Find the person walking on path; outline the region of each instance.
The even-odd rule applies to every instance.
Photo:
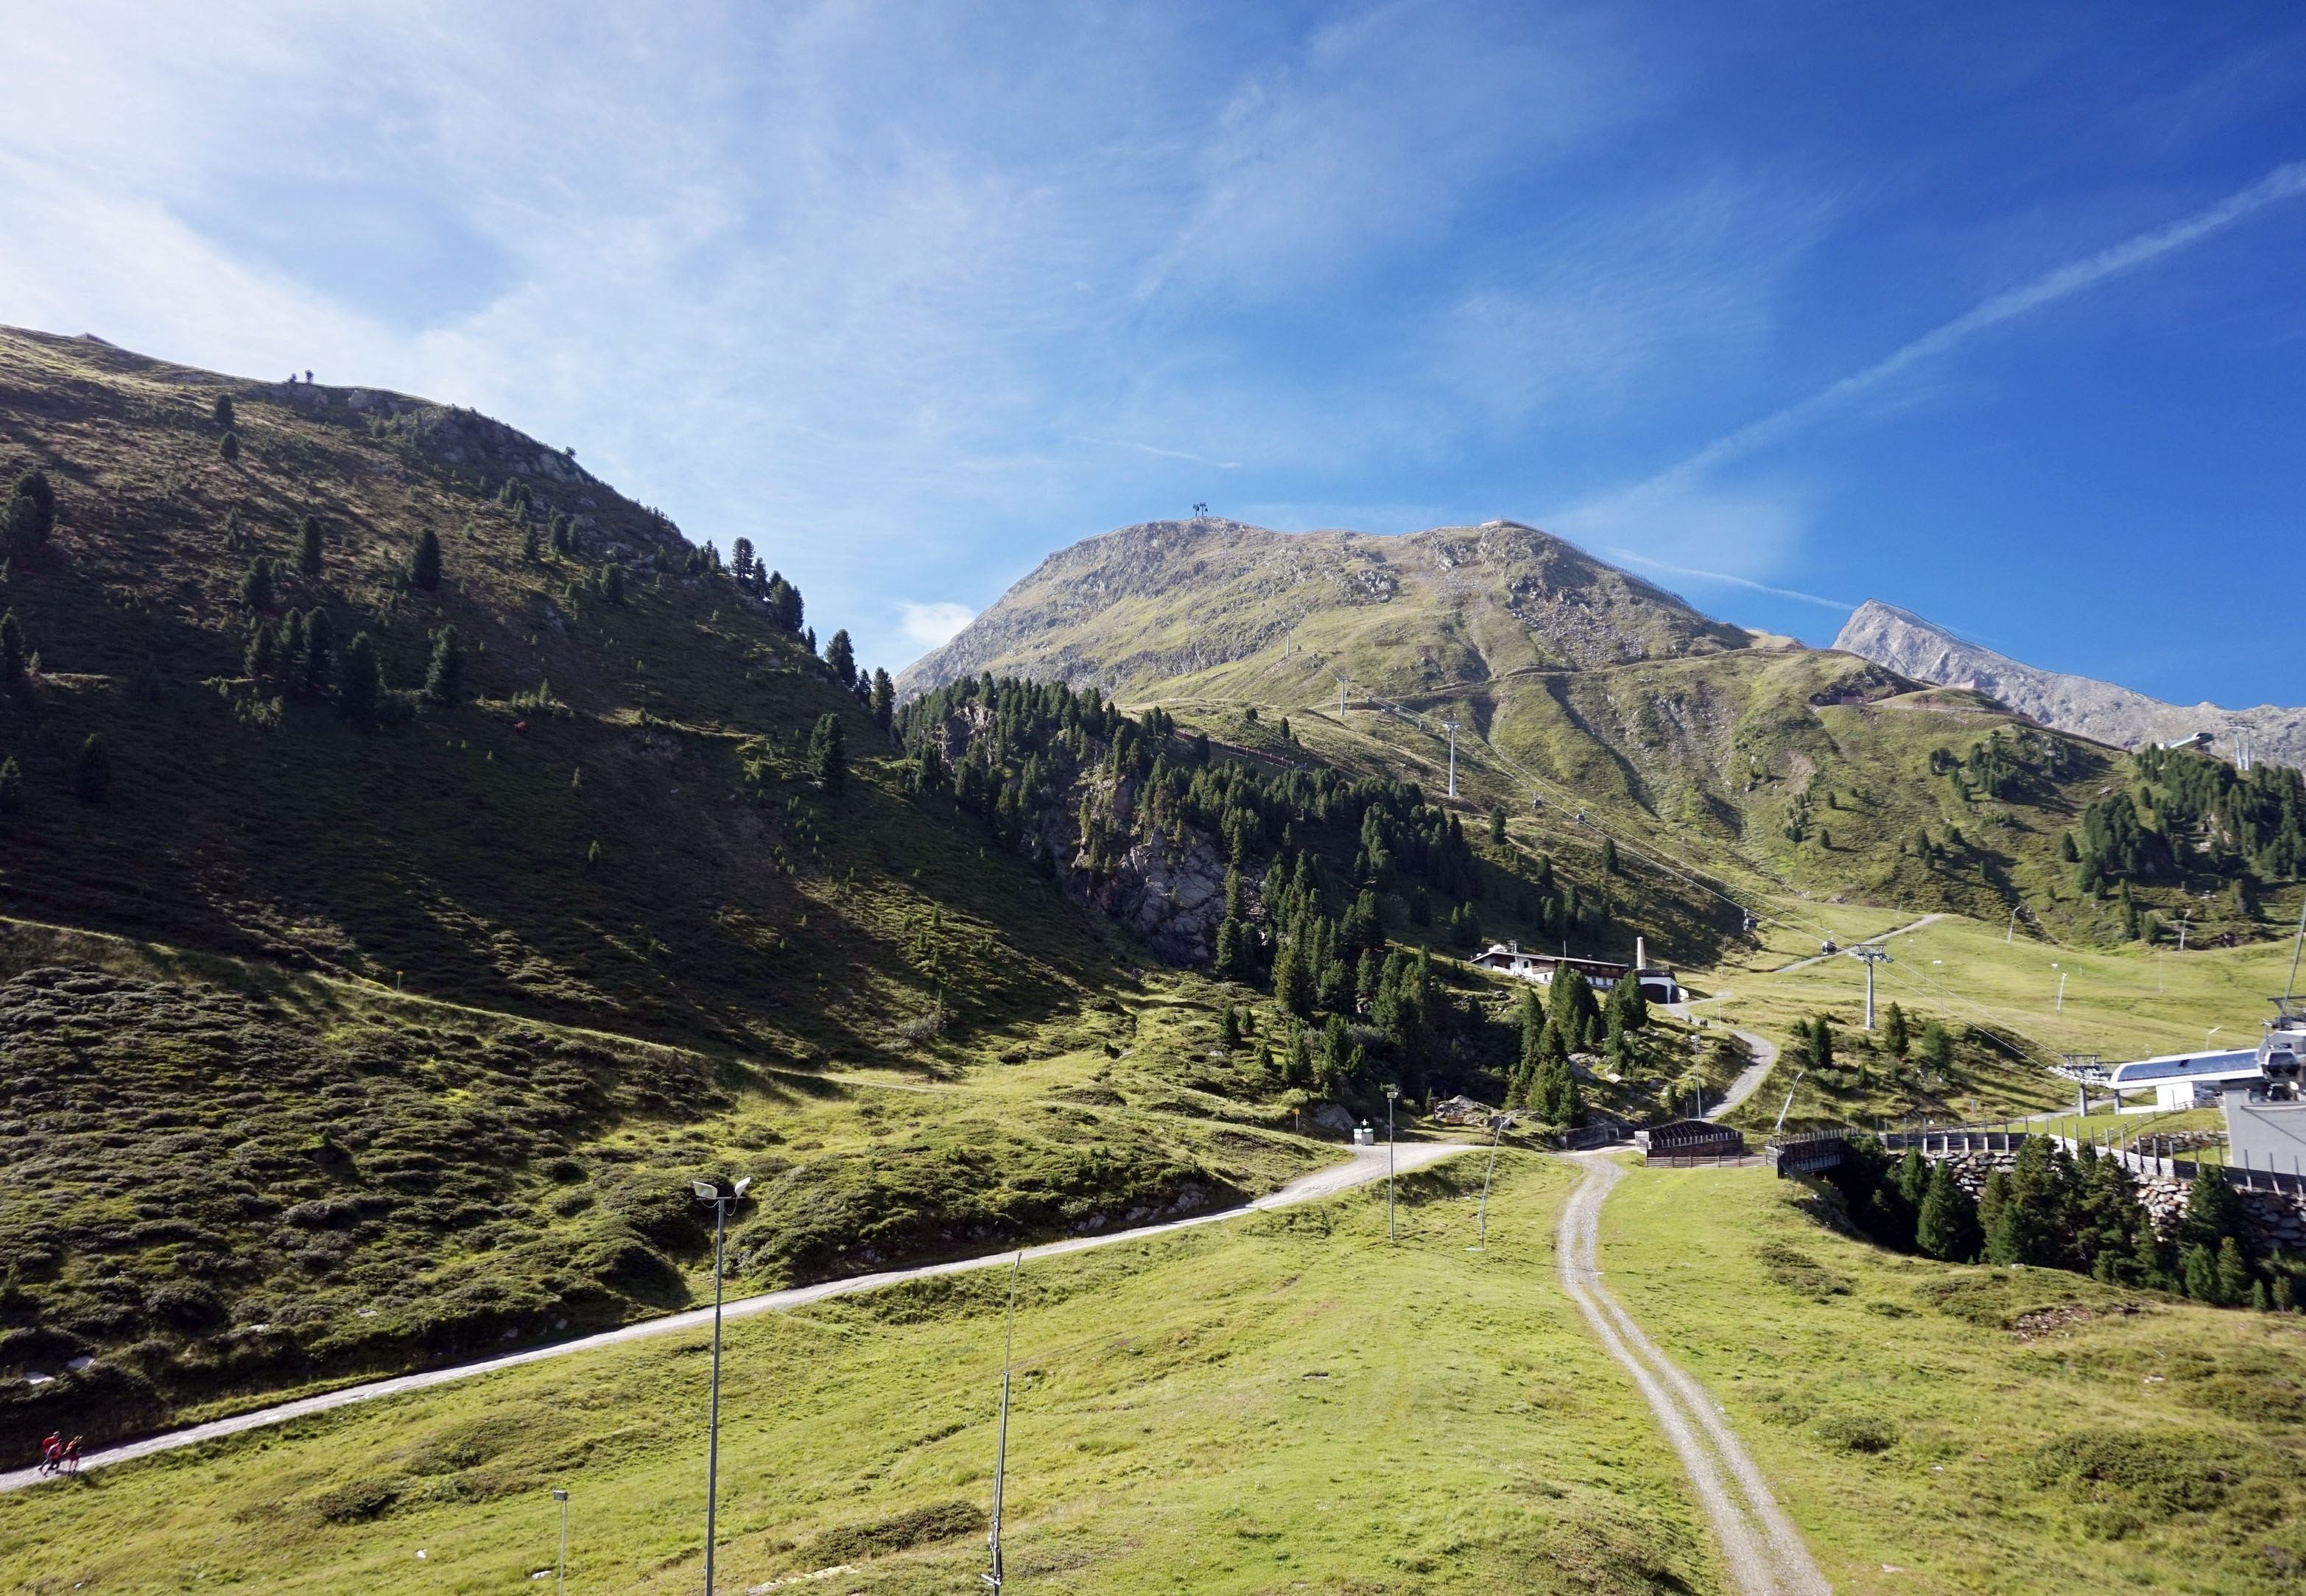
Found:
[[[82,1438],[76,1435],[63,1448],[63,1461],[64,1472],[70,1475],[76,1477],[79,1471]]]
[[[64,1443],[60,1432],[52,1432],[42,1443],[42,1461],[39,1466],[39,1472],[44,1474],[55,1473],[60,1463]]]

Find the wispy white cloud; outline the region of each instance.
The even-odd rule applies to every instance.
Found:
[[[1991,297],[1906,344],[1871,365],[1712,442],[1619,496],[1629,499],[1667,492],[1790,437],[1814,422],[1987,329],[2072,296],[2097,284],[2203,241],[2260,210],[2306,192],[2306,160],[2281,166],[2250,185],[2177,222],[2131,237]]]
[[[1642,568],[1760,593],[1843,611],[1856,609],[1855,603],[1765,584],[1738,576],[1667,563],[1627,549],[1610,549],[1612,557]]]
[[[1080,437],[1075,440],[1102,447],[1132,450],[1156,457],[1180,460],[1207,465],[1222,470],[1239,470],[1242,462],[1213,460],[1200,455],[1132,441],[1087,437]]]
[[[974,619],[976,612],[964,604],[947,602],[899,602],[903,635],[924,650],[938,647],[958,634]]]

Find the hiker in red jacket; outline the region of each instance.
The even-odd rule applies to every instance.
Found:
[[[76,1476],[79,1469],[82,1438],[76,1435],[63,1448],[63,1461],[65,1472]]]
[[[38,1472],[44,1474],[55,1472],[60,1463],[64,1443],[60,1433],[54,1432],[42,1442],[42,1459]]]

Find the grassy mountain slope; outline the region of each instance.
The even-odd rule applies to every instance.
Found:
[[[0,332],[0,477],[40,467],[57,499],[52,536],[9,561],[0,599],[37,657],[0,697],[0,758],[21,772],[15,812],[0,815],[0,911],[14,943],[0,961],[0,1237],[13,1267],[0,1314],[0,1373],[60,1377],[6,1388],[9,1447],[56,1422],[105,1436],[282,1387],[410,1366],[651,1312],[687,1299],[703,1242],[680,1191],[696,1174],[760,1175],[738,1253],[752,1281],[822,1277],[1260,1191],[1326,1155],[1289,1131],[1303,1097],[1212,1049],[1228,989],[1191,975],[1140,977],[1144,946],[1038,875],[948,801],[913,793],[887,737],[804,641],[693,551],[669,523],[500,423],[392,394],[233,381],[78,339]],[[373,723],[349,722],[330,694],[287,694],[246,668],[250,632],[295,611],[372,639],[394,696]],[[415,695],[443,625],[465,640],[465,692],[453,704]],[[845,727],[850,775],[837,793],[810,779],[807,741],[825,715]],[[109,749],[109,788],[83,796],[76,771],[91,734]],[[410,579],[411,552],[428,530],[444,550],[437,591]],[[243,589],[260,558],[282,568],[269,607]],[[303,570],[304,518],[320,528],[319,570]],[[575,548],[553,549],[554,516],[573,519]]]
[[[2131,936],[2130,900],[2172,939],[2182,918],[2201,935],[2247,942],[2285,926],[2270,902],[2299,877],[2298,845],[2272,842],[2277,812],[2300,807],[2286,774],[2263,770],[2244,781],[2194,754],[2138,756],[2036,723],[1972,690],[1926,687],[1862,658],[1743,634],[1546,534],[1507,522],[1386,539],[1333,533],[1291,535],[1208,519],[1130,527],[1063,550],[900,680],[910,691],[973,670],[1100,683],[1132,703],[1157,704],[1234,741],[1259,741],[1245,710],[1289,716],[1300,746],[1351,771],[1417,772],[1429,791],[1445,785],[1447,721],[1457,721],[1460,788],[1473,810],[1500,804],[1531,847],[1570,858],[1610,831],[1619,844],[1696,865],[1745,893],[1870,903],[2003,921],[2011,912],[2037,937],[2099,945]],[[2161,867],[2129,871],[2126,899],[2092,890],[2064,851],[2093,802],[2131,789],[2147,824],[2168,836]],[[1646,897],[1650,939],[1681,958],[1733,951],[1688,892]]]
[[[900,693],[909,696],[986,670],[1097,687],[1126,698],[1140,697],[1156,684],[1249,661],[1272,667],[1295,688],[1260,698],[1285,703],[1332,689],[1330,664],[1385,658],[1388,673],[1367,683],[1396,693],[1548,666],[1574,667],[1744,648],[1747,634],[1701,616],[1677,598],[1536,530],[1505,521],[1389,539],[1339,531],[1290,535],[1223,519],[1206,518],[1129,526],[1056,552],[955,638],[900,675]],[[1296,638],[1287,662],[1278,657],[1293,627]]]
[[[976,849],[876,781],[872,754],[887,742],[805,647],[722,578],[679,575],[688,547],[668,524],[496,422],[389,396],[304,387],[250,388],[90,343],[0,335],[0,455],[44,466],[59,496],[58,527],[44,557],[18,563],[4,590],[41,669],[0,705],[0,746],[23,770],[24,809],[0,830],[0,908],[404,984],[445,996],[557,1018],[807,1052],[853,1050],[931,1003],[910,925],[938,909],[957,926],[943,954],[987,1014],[1046,1006],[1101,943],[1084,917],[1070,923],[1023,870],[981,869]],[[338,644],[363,630],[375,639],[389,686],[415,687],[442,624],[465,638],[473,703],[374,730],[350,727],[325,703],[268,697],[243,679],[250,612],[235,590],[260,555],[284,564],[278,610],[325,609]],[[800,779],[807,731],[826,712],[843,716],[860,775],[838,807]],[[91,731],[108,744],[115,781],[102,805],[70,796],[73,761]],[[523,543],[555,511],[577,517],[583,554],[525,556]],[[434,594],[404,579],[411,547],[426,528],[442,540],[446,578]],[[239,459],[224,461],[209,407],[220,391],[235,394]],[[309,514],[323,529],[321,571],[297,576],[297,525]],[[549,681],[559,713],[515,701]],[[531,491],[525,512],[498,500],[508,480]],[[612,568],[628,588],[620,603],[597,592]],[[995,926],[1010,929],[1008,956],[984,955]]]
[[[2046,926],[2074,917],[2058,906],[2058,843],[2120,756],[2094,744],[2035,727],[1973,692],[1926,688],[1852,655],[1761,644],[1658,590],[1535,530],[1504,523],[1386,539],[1328,533],[1293,536],[1209,520],[1128,527],[1056,554],[951,643],[906,671],[901,688],[918,689],[972,670],[1062,677],[1238,730],[1243,706],[1289,715],[1302,745],[1352,769],[1413,764],[1441,786],[1448,753],[1441,725],[1457,720],[1461,787],[1473,808],[1500,803],[1549,848],[1576,850],[1581,810],[1622,840],[1700,864],[1742,887],[1997,916],[2020,902]],[[2005,751],[2012,765],[1990,793],[1970,769],[1973,746]],[[1660,900],[1653,937],[1673,947],[1687,904]],[[1339,712],[1338,676],[1353,684]]]

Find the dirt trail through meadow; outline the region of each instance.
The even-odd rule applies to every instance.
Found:
[[[1585,1174],[1564,1207],[1557,1238],[1558,1266],[1563,1285],[1611,1356],[1627,1370],[1679,1455],[1717,1537],[1733,1588],[1746,1596],[1830,1596],[1830,1589],[1798,1531],[1779,1507],[1764,1480],[1709,1395],[1653,1344],[1601,1284],[1598,1262],[1598,1228],[1602,1203],[1623,1173],[1618,1163],[1601,1154],[1572,1155]]]

